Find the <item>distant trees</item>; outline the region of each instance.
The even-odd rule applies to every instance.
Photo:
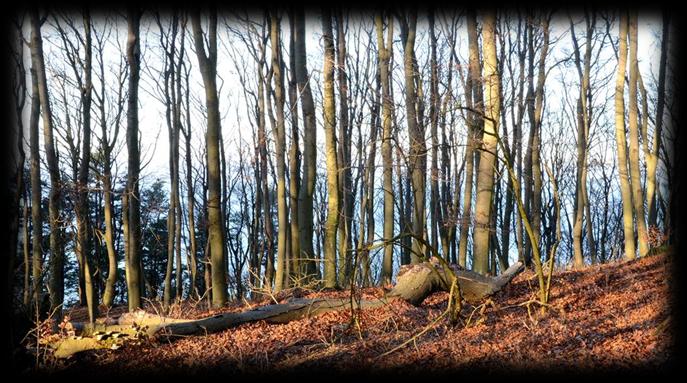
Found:
[[[294,7],[254,13],[205,11],[159,13],[130,7],[125,14],[93,14],[87,9],[69,13],[29,11],[29,38],[15,25],[22,50],[12,52],[24,83],[15,83],[15,108],[27,151],[17,199],[17,264],[22,264],[22,302],[44,312],[58,308],[77,297],[94,321],[99,303],[110,308],[125,299],[131,311],[141,307],[146,297],[170,307],[175,299],[204,299],[215,307],[246,296],[257,297],[296,286],[351,287],[392,283],[396,265],[415,263],[436,255],[482,274],[500,274],[517,258],[539,270],[569,261],[574,265],[648,255],[670,220],[671,160],[666,149],[674,134],[668,17],[663,20],[658,78],[646,74],[639,32],[643,25],[637,12],[535,12],[530,10],[467,12],[380,9],[371,15],[340,8],[314,11]],[[165,137],[166,160],[159,175],[156,129]]]

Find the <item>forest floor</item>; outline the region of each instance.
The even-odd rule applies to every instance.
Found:
[[[359,326],[350,326],[351,311],[333,312],[284,324],[269,324],[264,321],[246,324],[219,333],[190,337],[170,342],[144,341],[137,344],[126,344],[118,350],[97,350],[80,353],[64,361],[54,361],[29,374],[152,375],[197,374],[201,375],[232,374],[389,373],[423,374],[480,371],[498,372],[565,371],[631,371],[635,369],[660,371],[673,361],[675,346],[673,336],[673,297],[670,292],[672,256],[657,255],[635,260],[590,266],[583,269],[557,271],[552,279],[551,304],[547,314],[539,316],[539,306],[526,302],[536,299],[538,286],[535,273],[527,269],[502,290],[481,306],[464,305],[461,322],[452,327],[445,317],[397,351],[383,355],[423,331],[446,310],[448,294],[444,292],[433,293],[418,308],[400,300],[391,301],[389,305],[360,312]],[[184,305],[176,306],[168,316],[190,318],[203,317],[221,312],[246,310],[258,305],[243,304],[215,311]],[[350,291],[305,292],[304,297],[347,297]],[[383,296],[382,288],[367,288],[361,292],[364,300]],[[71,312],[72,321],[85,316],[84,310]]]

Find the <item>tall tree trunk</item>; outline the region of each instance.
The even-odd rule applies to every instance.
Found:
[[[665,102],[666,61],[667,61],[670,19],[671,16],[668,10],[663,10],[663,18],[661,52],[658,82],[655,125],[654,134],[651,151],[647,151],[646,161],[647,163],[647,172],[646,193],[647,199],[648,221],[648,226],[657,226],[656,179],[656,170],[658,159],[658,151],[661,145],[661,140]],[[647,136],[644,141],[648,146]]]
[[[61,319],[61,307],[64,296],[64,255],[61,248],[62,234],[60,219],[61,200],[62,196],[60,176],[53,135],[53,122],[48,90],[43,51],[39,17],[37,8],[31,11],[31,50],[32,62],[36,71],[39,95],[44,131],[44,143],[51,186],[49,200],[50,246],[50,266],[51,270],[49,283],[51,311],[57,309],[56,317]],[[39,218],[35,224],[41,223]],[[40,208],[40,201],[36,206]]]
[[[115,296],[115,287],[118,277],[117,254],[115,247],[115,230],[113,222],[114,218],[112,179],[112,153],[119,131],[121,114],[124,108],[123,101],[123,85],[124,77],[120,71],[117,83],[117,111],[114,129],[108,136],[109,125],[107,119],[105,104],[106,83],[105,78],[103,39],[99,39],[96,33],[98,45],[100,85],[99,107],[101,135],[101,144],[103,167],[102,179],[103,183],[103,203],[105,230],[104,238],[108,260],[108,271],[102,300],[105,307],[112,307]]]
[[[291,72],[289,78],[289,104],[291,120],[291,144],[289,152],[289,206],[291,218],[290,223],[290,241],[291,245],[290,250],[291,255],[290,274],[290,279],[299,281],[302,274],[300,263],[301,253],[301,242],[300,238],[301,232],[299,218],[300,172],[300,157],[298,125],[298,94],[296,74],[296,37],[294,32],[296,23],[294,8],[289,9],[289,26],[290,30],[289,49],[289,66]]]
[[[128,233],[126,273],[129,311],[133,311],[141,306],[141,298],[143,271],[141,267],[141,242],[139,178],[140,166],[140,152],[138,138],[139,131],[138,122],[138,86],[140,75],[140,41],[139,34],[141,14],[139,9],[129,8],[127,14],[128,27],[127,58],[129,67],[127,126],[128,171],[126,191],[128,209],[122,213],[127,215],[128,225]]]
[[[497,140],[496,136],[500,110],[499,93],[499,74],[497,70],[496,41],[495,36],[496,18],[495,11],[490,11],[483,14],[483,42],[484,80],[486,87],[484,129],[477,178],[477,190],[475,210],[475,222],[473,256],[474,260],[473,270],[481,274],[486,274],[488,270],[488,264],[490,229],[489,225],[491,214],[492,198],[494,182],[494,167],[496,159],[496,153]]]
[[[272,206],[270,196],[270,190],[268,182],[267,159],[267,145],[265,109],[265,86],[266,80],[261,69],[265,66],[265,51],[263,46],[258,66],[258,140],[260,156],[260,170],[262,193],[263,198],[262,203],[264,211],[263,219],[265,232],[264,245],[267,258],[263,287],[267,288],[271,288],[274,277],[273,228],[272,215]]]
[[[393,20],[390,16],[387,20],[387,45],[384,45],[382,13],[376,13],[375,20],[379,58],[379,69],[382,91],[382,142],[381,146],[383,166],[384,220],[383,239],[385,243],[381,274],[381,284],[386,285],[391,283],[393,264],[393,244],[387,243],[394,235],[394,196],[391,140],[392,136],[392,112],[393,104],[390,86],[391,79],[389,65],[393,40]]]
[[[336,22],[336,36],[337,46],[336,53],[337,63],[336,70],[339,92],[339,113],[338,148],[337,157],[339,169],[339,175],[340,215],[338,231],[339,239],[339,253],[343,260],[343,267],[339,269],[339,283],[344,285],[348,284],[352,266],[352,234],[351,230],[352,226],[354,195],[352,184],[351,142],[352,130],[349,122],[348,91],[348,79],[346,65],[346,41],[344,29],[344,20],[341,8],[337,8],[335,16]]]
[[[301,97],[301,106],[303,113],[303,178],[299,192],[298,208],[299,206],[298,222],[300,231],[301,253],[304,259],[304,273],[310,278],[317,273],[318,267],[314,260],[315,256],[313,249],[313,196],[315,192],[315,181],[317,166],[316,159],[317,155],[316,144],[317,139],[316,130],[315,103],[314,105],[308,74],[305,40],[305,11],[299,7],[296,11],[294,34],[296,69],[295,67],[296,80],[298,84],[298,92]]]
[[[336,142],[336,125],[334,91],[334,66],[335,60],[331,21],[332,19],[329,9],[322,9],[322,24],[324,43],[324,61],[323,74],[324,78],[323,103],[323,119],[325,135],[325,149],[327,173],[327,184],[328,198],[327,217],[324,226],[325,233],[324,244],[324,279],[325,287],[332,288],[337,287],[337,256],[336,252],[337,238],[337,230],[339,223],[339,202],[340,202],[338,173],[340,169],[338,164]]]
[[[24,204],[22,218],[23,221],[22,226],[22,249],[24,265],[24,282],[23,287],[22,302],[25,308],[29,309],[31,301],[31,259],[29,241],[30,241],[29,226],[30,216],[28,196],[25,189],[24,191]]]
[[[469,52],[469,61],[467,87],[466,92],[468,93],[467,100],[468,108],[470,108],[468,120],[468,134],[465,155],[465,162],[466,160],[462,216],[460,220],[459,255],[459,265],[463,267],[467,266],[467,259],[468,239],[469,229],[472,224],[472,203],[474,172],[474,160],[475,154],[476,138],[480,130],[479,121],[482,116],[479,115],[482,109],[481,70],[479,51],[476,13],[470,10],[467,14],[467,21]]]
[[[645,256],[649,251],[644,204],[644,199],[640,173],[639,150],[638,105],[637,97],[638,79],[639,73],[637,55],[638,16],[636,11],[630,11],[629,22],[629,68],[630,72],[629,79],[629,112],[628,116],[629,120],[628,124],[629,136],[629,155],[630,183],[632,190],[632,198],[637,226],[637,232],[640,256]]]
[[[318,267],[314,259],[315,255],[313,248],[313,198],[315,189],[316,169],[316,121],[315,108],[307,69],[306,48],[306,35],[304,9],[299,7],[296,11],[294,28],[295,74],[299,93],[301,97],[301,104],[303,116],[303,138],[304,142],[303,155],[303,173],[301,186],[299,192],[299,213],[298,218],[300,234],[300,243],[301,255],[296,255],[304,258],[304,273],[310,278],[318,273]]]
[[[430,9],[428,16],[430,33],[430,47],[431,51],[430,58],[430,109],[429,116],[430,122],[431,150],[432,157],[430,175],[430,208],[431,244],[434,249],[439,249],[438,232],[438,226],[440,221],[439,196],[439,189],[438,182],[439,178],[438,163],[438,119],[440,104],[438,89],[439,73],[437,59],[437,44],[435,30],[434,11]],[[445,260],[448,260],[448,254],[443,254]]]
[[[96,289],[92,272],[93,267],[91,264],[89,247],[88,198],[88,177],[90,165],[91,114],[92,90],[92,77],[91,73],[92,61],[91,26],[90,15],[86,9],[84,16],[85,42],[86,54],[84,68],[84,82],[81,87],[81,95],[83,126],[82,156],[78,172],[77,189],[78,194],[76,207],[77,233],[77,244],[76,248],[77,256],[83,261],[87,304],[90,321],[94,322],[97,315],[97,305]]]
[[[195,191],[192,173],[191,135],[192,133],[190,115],[189,72],[185,73],[186,92],[185,97],[186,105],[186,119],[185,142],[186,156],[185,154],[186,166],[187,199],[188,223],[188,233],[190,245],[189,253],[190,263],[187,267],[190,267],[190,293],[197,297],[199,296],[196,284],[198,268],[197,263],[197,244],[195,214]]]
[[[211,258],[212,286],[212,306],[221,308],[227,301],[227,291],[226,268],[224,253],[224,236],[221,198],[219,138],[221,129],[218,92],[216,82],[217,48],[217,10],[213,8],[209,13],[208,40],[208,52],[206,56],[203,32],[201,28],[200,11],[196,10],[191,14],[193,29],[193,35],[196,52],[205,89],[207,112],[207,131],[206,135],[208,183],[208,202],[209,238]]]
[[[43,227],[41,203],[42,197],[42,189],[40,171],[39,126],[40,108],[40,101],[37,69],[37,64],[33,59],[33,48],[32,50],[32,65],[30,69],[32,89],[31,92],[31,106],[29,118],[30,154],[31,201],[32,243],[31,255],[32,261],[32,299],[36,305],[40,304],[43,286],[42,279],[42,233]],[[34,38],[32,35],[32,49]]]
[[[545,62],[548,50],[549,38],[549,15],[543,15],[542,25],[541,26],[543,38],[537,70],[538,73],[536,87],[534,94],[534,100],[530,103],[531,109],[530,116],[534,133],[532,144],[532,201],[531,206],[532,226],[536,240],[536,244],[541,244],[541,227],[542,203],[541,199],[542,189],[542,175],[540,158],[541,142],[541,130],[543,107],[544,89],[544,85],[546,77]]]
[[[286,182],[285,178],[286,174],[285,150],[286,146],[285,137],[284,104],[285,100],[282,70],[280,28],[280,19],[275,12],[270,14],[270,32],[272,63],[272,67],[274,82],[274,92],[276,108],[276,126],[274,130],[277,182],[278,236],[276,273],[274,290],[277,292],[286,287],[284,283],[286,264],[288,256],[287,247],[288,213],[286,203]]]
[[[616,77],[615,94],[615,129],[617,149],[620,184],[623,208],[623,222],[625,259],[632,259],[636,257],[635,250],[633,219],[632,192],[628,173],[627,144],[625,130],[624,84],[625,77],[627,54],[628,16],[626,12],[621,11],[619,27],[619,41],[618,68]]]
[[[589,131],[588,97],[589,87],[589,76],[592,41],[592,35],[594,28],[594,22],[586,15],[587,29],[584,64],[580,58],[580,51],[574,29],[574,25],[571,19],[571,33],[574,49],[576,66],[580,80],[580,91],[577,106],[577,157],[576,190],[574,204],[574,217],[573,238],[574,262],[575,268],[584,266],[582,225],[583,217],[588,208],[587,197],[587,143]],[[588,240],[592,249],[594,245],[591,230],[587,230]],[[591,226],[591,216],[587,213],[587,226]]]
[[[408,16],[408,20],[401,20],[401,37],[404,48],[404,65],[406,112],[410,147],[408,161],[413,193],[412,233],[421,238],[425,238],[424,232],[425,224],[425,192],[426,152],[425,133],[423,123],[418,116],[419,109],[422,102],[419,98],[416,83],[417,72],[415,62],[415,46],[417,15],[417,9],[412,9]],[[424,246],[417,240],[413,239],[410,257],[412,264],[419,263],[425,252]]]

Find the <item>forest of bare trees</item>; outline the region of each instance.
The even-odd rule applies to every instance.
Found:
[[[677,28],[670,12],[625,10],[479,10],[407,8],[358,10],[288,6],[265,10],[216,9],[160,10],[155,8],[114,10],[36,8],[13,15],[10,39],[11,127],[9,295],[14,308],[32,317],[61,317],[68,307],[87,306],[91,324],[102,311],[123,304],[133,311],[155,301],[167,308],[180,301],[202,302],[211,308],[268,296],[293,287],[349,289],[393,285],[400,266],[420,264],[434,258],[495,278],[519,261],[537,272],[542,305],[549,299],[544,287],[551,271],[646,256],[660,251],[674,241],[676,158],[679,83],[673,46]]]

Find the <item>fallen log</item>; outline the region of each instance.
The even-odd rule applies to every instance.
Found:
[[[447,272],[443,266],[432,262],[425,262],[415,265],[402,267],[397,276],[397,282],[393,289],[388,293],[387,297],[398,297],[416,306],[422,303],[425,298],[435,291],[449,291],[454,274],[458,280],[463,300],[469,303],[476,303],[489,296],[499,291],[517,275],[524,270],[524,266],[521,262],[517,262],[497,277],[488,277],[469,270],[464,269],[457,265],[450,265],[451,271]]]
[[[350,298],[319,298],[313,299],[293,298],[284,303],[272,304],[241,312],[226,313],[200,319],[174,319],[145,312],[141,310],[121,315],[114,324],[73,324],[75,330],[80,332],[80,336],[66,338],[56,345],[55,357],[67,357],[76,352],[100,348],[112,348],[112,344],[118,344],[113,338],[120,339],[138,337],[143,334],[160,339],[215,333],[246,323],[264,320],[270,323],[283,323],[315,316],[328,312],[350,310],[352,302]],[[384,299],[374,300],[361,300],[356,308],[364,309],[384,306],[390,299],[402,299],[414,305],[420,305],[425,298],[435,291],[449,291],[454,274],[458,280],[463,299],[470,303],[475,303],[499,291],[525,268],[519,261],[497,277],[488,277],[463,269],[456,265],[450,265],[451,270],[447,272],[441,265],[429,262],[419,264],[403,267],[397,277],[397,283]],[[116,335],[104,344],[98,340],[94,342],[92,337],[104,334]]]

